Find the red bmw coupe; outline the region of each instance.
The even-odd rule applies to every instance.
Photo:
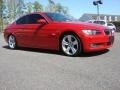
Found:
[[[36,12],[38,13],[33,13],[23,16],[7,27],[4,32],[4,37],[10,49],[14,49],[18,47],[22,47],[39,48],[43,49],[60,50],[66,55],[71,56],[75,56],[79,55],[82,51],[86,52],[90,52],[103,50],[109,48],[113,45],[114,39],[114,31],[106,27],[94,24],[84,23],[76,21],[73,20],[63,15],[58,13],[42,12]]]

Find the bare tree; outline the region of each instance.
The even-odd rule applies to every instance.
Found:
[[[3,0],[0,0],[0,33],[3,29],[3,11],[4,5],[3,2],[4,4]]]
[[[48,0],[49,3],[46,8],[46,11],[51,12],[56,12],[61,13],[67,15],[68,15],[68,11],[69,9],[68,8],[64,6],[59,3],[56,3],[52,0]]]
[[[36,11],[34,12],[43,11],[43,6],[37,1],[36,0],[33,4],[33,10]]]

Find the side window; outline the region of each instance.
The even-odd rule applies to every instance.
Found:
[[[37,24],[37,22],[39,19],[43,19],[45,18],[38,14],[30,14],[32,15],[28,15],[28,18],[27,23],[30,24]]]
[[[16,24],[37,24],[37,22],[39,19],[43,19],[45,18],[38,14],[30,14],[32,15],[28,15],[24,16],[16,21]]]
[[[16,24],[26,24],[27,22],[27,16],[24,16],[22,17],[16,21]]]

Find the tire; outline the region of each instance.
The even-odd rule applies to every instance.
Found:
[[[62,51],[65,55],[75,57],[73,56],[78,56],[82,51],[82,47],[81,42],[77,35],[76,35],[72,33],[68,33],[64,35],[63,36],[61,40],[60,47]]]
[[[16,49],[17,45],[15,36],[11,35],[8,37],[8,47],[11,49]]]

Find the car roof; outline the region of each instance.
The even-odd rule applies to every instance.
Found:
[[[25,15],[34,14],[41,14],[52,13],[58,13],[56,12],[33,12]]]

